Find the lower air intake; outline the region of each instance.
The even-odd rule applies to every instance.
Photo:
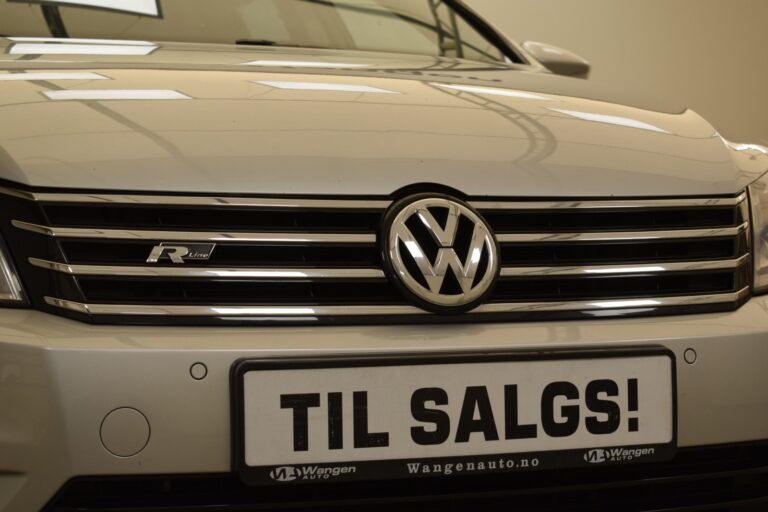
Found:
[[[391,481],[356,484],[257,488],[246,487],[232,474],[182,476],[83,478],[70,481],[44,511],[48,512],[205,511],[232,512],[278,510],[328,512],[497,512],[648,512],[652,511],[679,512],[764,512],[768,507],[768,444],[746,444],[681,450],[675,460],[662,464],[504,475],[446,478],[442,480]]]

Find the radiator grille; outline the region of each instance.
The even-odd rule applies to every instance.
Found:
[[[485,217],[499,241],[502,268],[499,282],[485,303],[466,315],[438,317],[413,306],[385,274],[378,231],[385,212],[396,198],[220,198],[196,196],[37,193],[2,188],[11,217],[4,219],[2,229],[36,308],[86,321],[109,323],[157,323],[316,322],[420,322],[501,321],[705,312],[735,309],[748,298],[750,285],[749,222],[746,194],[735,197],[666,199],[578,200],[466,200]],[[216,244],[208,260],[175,264],[166,258],[153,264],[146,261],[157,244]]]

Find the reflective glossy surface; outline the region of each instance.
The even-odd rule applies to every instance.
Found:
[[[222,328],[165,328],[92,326],[34,311],[0,309],[0,372],[4,396],[15,396],[0,409],[2,466],[16,472],[0,474],[0,499],[10,504],[9,511],[39,510],[64,482],[74,475],[113,475],[229,472],[231,468],[229,374],[233,362],[239,358],[360,356],[481,351],[594,349],[611,350],[651,345],[669,348],[681,362],[685,351],[693,348],[699,356],[695,365],[679,365],[679,446],[696,446],[763,439],[768,428],[767,372],[768,298],[754,298],[737,312],[704,315],[599,321],[589,320],[544,323],[350,327]],[[104,450],[99,439],[99,425],[110,410],[127,406],[141,410],[152,424],[152,440],[138,458],[121,460]],[[202,383],[189,377],[189,367],[197,361],[208,366],[208,376]],[[194,397],[193,406],[178,397]]]
[[[236,321],[353,323],[377,321],[370,317],[382,315],[395,322],[487,321],[525,321],[546,311],[547,319],[589,315],[629,316],[673,313],[668,306],[684,306],[687,313],[731,309],[744,303],[742,294],[732,295],[748,286],[748,196],[624,200],[474,201],[480,210],[446,194],[421,193],[394,202],[377,201],[379,208],[350,209],[351,205],[366,206],[364,199],[294,199],[190,196],[84,194],[83,205],[73,205],[78,194],[32,193],[6,188],[14,197],[41,202],[50,226],[12,219],[12,234],[22,236],[19,245],[50,243],[51,249],[21,253],[40,280],[33,299],[34,307],[94,323],[139,323],[143,322],[216,324],[227,318]],[[90,313],[108,305],[115,315],[96,317]],[[454,318],[414,314],[412,306]],[[166,209],[145,217],[161,199],[167,199]],[[460,316],[484,304],[478,311],[497,315]],[[189,313],[160,315],[166,306]],[[251,313],[211,315],[211,310]],[[667,297],[685,297],[679,305]],[[74,281],[78,288],[61,291]],[[213,255],[217,244],[225,254]]]
[[[12,224],[17,228],[47,236],[62,238],[84,238],[137,240],[135,239],[177,241],[238,242],[259,243],[346,243],[350,244],[369,243],[376,243],[376,234],[349,234],[341,233],[337,234],[317,233],[240,233],[230,232],[223,233],[191,231],[151,231],[47,227],[14,220]]]
[[[194,192],[205,194],[386,195],[413,183],[439,183],[473,196],[540,197],[604,197],[736,195],[768,167],[768,155],[759,154],[735,161],[731,148],[704,119],[683,108],[598,89],[586,81],[550,75],[533,66],[484,64],[463,60],[377,53],[157,43],[158,48],[147,55],[62,54],[61,42],[22,42],[0,39],[0,74],[45,73],[49,80],[0,80],[0,105],[4,121],[0,127],[0,178],[41,187],[131,191]],[[73,81],[71,73],[95,73],[107,79]],[[12,52],[21,44],[37,44],[36,53],[21,55]],[[275,83],[303,84],[301,88],[274,88]],[[147,45],[116,45],[144,49]],[[51,100],[56,97],[93,99]],[[63,73],[60,81],[49,73]]]
[[[450,188],[471,197],[478,208],[514,209],[526,204],[545,209],[629,209],[644,206],[734,205],[744,201],[743,190],[768,168],[765,148],[725,142],[712,126],[692,111],[597,89],[587,82],[548,75],[537,66],[481,64],[466,60],[389,54],[122,41],[0,41],[0,177],[12,183],[14,197],[74,203],[77,189],[91,190],[81,200],[90,203],[256,206],[284,209],[327,206],[328,196],[351,195],[362,208],[385,208],[391,193],[420,182]],[[607,299],[485,304],[478,314],[580,312],[582,320],[459,325],[388,325],[317,328],[260,328],[258,322],[286,319],[311,325],[327,314],[428,317],[420,308],[404,305],[274,305],[156,304],[75,300],[61,286],[46,293],[48,309],[75,314],[167,317],[180,315],[217,317],[223,324],[250,321],[228,329],[89,325],[30,310],[0,309],[0,509],[37,511],[70,476],[225,472],[231,469],[229,378],[233,362],[241,358],[307,357],[512,350],[613,349],[652,345],[670,348],[681,361],[686,350],[695,350],[699,358],[678,372],[680,446],[692,446],[763,439],[768,428],[767,372],[768,301],[738,284],[728,293],[617,296]],[[375,234],[197,232],[47,227],[41,221],[15,224],[42,245],[38,256],[52,258],[41,235],[95,239],[236,241],[302,244],[319,242],[376,243]],[[117,407],[136,407],[152,424],[152,440],[136,458],[121,459],[104,450],[97,436],[104,416]],[[509,279],[523,273],[609,276],[742,268],[746,258],[631,265],[507,268]],[[736,235],[748,227],[735,228],[585,233],[504,233],[515,242],[664,239]],[[102,271],[196,275],[197,269],[77,266],[38,259],[31,268],[49,282]],[[322,270],[212,268],[196,278],[308,278],[332,277]],[[656,315],[666,306],[744,304],[740,309],[705,315],[635,319],[620,317],[643,312]],[[204,383],[189,378],[189,366],[202,361],[210,371]],[[302,197],[284,204],[275,195]],[[45,187],[32,194],[24,186]]]
[[[504,267],[501,271],[501,277],[548,276],[584,276],[650,274],[669,272],[681,272],[725,269],[736,268],[749,262],[749,254],[736,259],[730,260],[715,260],[711,261],[656,263],[644,265],[637,264],[615,265],[531,267]]]
[[[588,78],[590,70],[590,65],[587,61],[575,54],[567,50],[547,44],[531,41],[527,41],[523,44],[523,48],[537,59],[542,64],[555,73],[567,76],[572,76],[582,78]]]
[[[249,317],[257,320],[284,317],[312,321],[324,316],[375,316],[426,315],[424,311],[416,307],[407,306],[203,306],[144,305],[126,304],[85,304],[46,296],[47,303],[55,307],[86,314],[95,315],[178,316],[194,316],[226,318]],[[480,314],[517,313],[551,311],[578,311],[585,312],[606,310],[648,308],[655,309],[664,307],[715,304],[739,301],[749,295],[749,289],[745,288],[735,293],[707,295],[650,298],[644,299],[513,303],[484,304],[474,311]],[[609,316],[620,317],[622,311],[607,311]]]
[[[499,261],[497,244],[489,226],[479,215],[457,200],[446,197],[425,197],[404,200],[393,208],[393,218],[385,223],[387,259],[392,269],[393,278],[399,280],[417,299],[434,306],[447,307],[461,307],[475,303],[487,293],[498,275]],[[453,290],[444,290],[449,272],[458,286]],[[429,254],[435,252],[429,248],[436,249],[436,254],[430,258]],[[444,215],[442,222],[435,217]]]
[[[137,276],[160,277],[195,277],[228,278],[271,279],[299,280],[306,279],[385,279],[384,273],[381,269],[304,268],[286,269],[268,268],[206,268],[184,267],[148,267],[93,265],[73,265],[31,258],[30,263],[35,266],[71,275],[86,276]]]
[[[738,227],[710,229],[694,229],[659,231],[592,232],[588,233],[536,233],[502,234],[497,237],[500,242],[504,243],[541,242],[546,241],[569,242],[578,242],[647,240],[668,239],[705,238],[733,236],[746,231],[749,227],[748,222]]]
[[[33,201],[55,203],[93,203],[135,205],[217,206],[224,207],[256,207],[285,209],[308,208],[357,209],[385,209],[393,203],[389,200],[313,199],[218,196],[189,196],[63,193],[44,193],[27,191],[16,188],[0,186],[0,193]],[[471,205],[478,209],[487,210],[556,210],[607,209],[614,210],[671,207],[728,206],[743,204],[747,199],[747,192],[735,196],[719,198],[708,197],[698,198],[657,199],[638,198],[629,200],[613,200],[511,201],[472,201]]]

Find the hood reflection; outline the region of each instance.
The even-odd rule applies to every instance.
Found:
[[[188,100],[192,98],[182,93],[172,90],[57,90],[53,91],[44,91],[43,94],[51,100],[56,101],[78,100],[85,101],[134,100]]]
[[[651,124],[634,119],[619,116],[607,115],[569,110],[553,108],[550,108],[549,110],[579,119],[589,121],[645,130],[661,133],[670,134],[670,132]]]
[[[254,83],[265,85],[278,89],[291,90],[316,91],[330,91],[343,92],[366,93],[391,94],[401,94],[398,92],[371,86],[363,85],[334,83],[316,82],[300,82],[278,81],[255,81]]]

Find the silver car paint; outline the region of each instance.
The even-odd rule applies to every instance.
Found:
[[[521,197],[550,196],[667,196],[736,194],[758,176],[735,165],[727,145],[712,126],[694,112],[636,102],[662,111],[599,100],[586,81],[554,76],[524,66],[484,69],[472,62],[436,61],[432,58],[325,52],[291,53],[181,44],[161,46],[149,56],[42,55],[29,61],[6,59],[0,66],[10,72],[85,70],[103,75],[109,80],[1,81],[0,177],[27,185],[83,189],[255,194],[339,194],[386,195],[412,183],[438,183],[472,196],[496,195]],[[54,100],[84,91],[171,91],[172,99]],[[339,64],[339,70],[285,65],[314,59]],[[0,53],[21,43],[0,39]],[[270,59],[282,62],[280,67],[264,66]]]
[[[17,512],[37,510],[70,476],[99,475],[225,472],[230,470],[229,372],[233,362],[242,357],[317,357],[337,355],[401,354],[423,352],[594,348],[609,349],[651,345],[665,346],[675,353],[678,367],[679,443],[681,447],[765,439],[768,428],[768,399],[764,391],[768,386],[768,298],[755,298],[736,312],[633,320],[598,320],[519,324],[292,328],[172,328],[91,326],[37,312],[14,310],[0,311],[0,431],[0,511]],[[111,410],[128,406],[142,411],[152,427],[149,443],[139,455],[127,458],[114,456],[103,447],[99,435],[100,423]],[[200,382],[190,377],[190,367],[198,361],[208,365],[208,376]],[[694,365],[684,363],[684,352],[692,348],[699,355]]]
[[[412,57],[324,52],[282,52],[169,44],[142,58],[48,55],[27,62],[5,54],[0,68],[9,71],[89,71],[110,78],[96,81],[0,82],[0,177],[34,186],[115,190],[256,194],[386,194],[415,182],[438,182],[468,194],[531,197],[688,196],[737,193],[768,169],[768,158],[762,148],[727,143],[695,112],[641,101],[618,103],[617,96],[594,91],[583,81],[552,76],[525,66],[480,71],[475,63],[438,61]],[[229,369],[238,358],[522,349],[599,348],[658,345],[670,348],[678,359],[679,441],[682,447],[764,439],[768,434],[768,371],[768,298],[758,296],[736,312],[678,317],[520,324],[293,328],[170,328],[91,326],[33,311],[0,309],[0,511],[25,512],[39,509],[67,479],[80,475],[218,472],[230,470]],[[118,457],[105,450],[99,436],[100,423],[111,410],[129,406],[144,412],[152,427],[149,445],[135,457]],[[181,92],[191,100],[52,101],[42,93],[58,90],[104,90],[167,89]],[[395,94],[288,90],[255,83],[268,81],[340,83],[390,90]],[[370,69],[322,69],[241,65],[259,59],[372,63]],[[190,367],[198,361],[208,365],[208,377],[199,381],[190,377]],[[694,365],[683,363],[688,348],[699,354]],[[12,42],[0,40],[0,49],[7,52]]]

